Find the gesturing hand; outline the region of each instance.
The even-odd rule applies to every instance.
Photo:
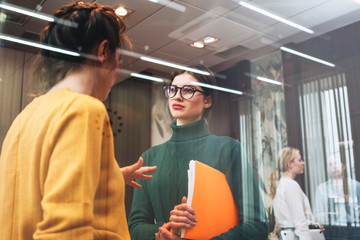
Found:
[[[155,172],[155,171],[157,167],[156,166],[146,167],[142,167],[143,163],[143,160],[141,156],[138,161],[134,164],[121,168],[120,168],[122,172],[126,185],[127,184],[135,188],[141,188],[142,186],[134,181],[134,180],[138,179],[147,180],[152,179],[152,175],[145,175]]]

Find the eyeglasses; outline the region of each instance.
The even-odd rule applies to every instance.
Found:
[[[180,90],[180,94],[182,98],[187,99],[187,100],[192,98],[194,96],[195,92],[199,92],[205,94],[205,95],[207,94],[203,91],[196,89],[194,86],[186,85],[182,87],[179,87],[175,85],[170,85],[168,86],[164,86],[163,91],[164,89],[165,96],[168,98],[173,98],[177,93],[179,88]]]

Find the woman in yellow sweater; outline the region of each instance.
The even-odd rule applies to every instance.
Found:
[[[47,84],[48,90],[45,94],[36,98],[17,116],[9,130],[3,144],[0,162],[0,239],[12,240],[47,239],[130,239],[127,227],[124,203],[124,180],[131,185],[133,178],[147,179],[151,177],[143,174],[153,172],[154,168],[140,168],[142,164],[141,159],[136,165],[123,168],[124,177],[115,159],[112,133],[106,109],[101,101],[105,100],[116,79],[119,65],[120,50],[129,42],[123,34],[125,25],[112,8],[93,3],[77,2],[66,6],[55,12],[55,21],[44,28],[41,35],[40,43],[81,53],[80,57],[41,49],[34,68],[43,83]]]

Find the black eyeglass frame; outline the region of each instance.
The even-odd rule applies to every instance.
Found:
[[[164,86],[163,88],[165,95],[167,98],[171,98],[175,97],[179,89],[180,89],[180,96],[183,98],[188,100],[192,98],[195,94],[195,92],[199,92],[205,95],[205,96],[207,95],[205,91],[200,90],[195,87],[191,85],[184,85],[183,87],[179,87],[175,85],[166,85],[168,86]],[[193,92],[191,96],[192,97],[186,98],[184,97],[182,92],[184,88],[189,88],[194,91]],[[171,97],[170,91],[170,87],[175,87],[175,91],[173,95]],[[167,96],[167,92],[169,93]]]

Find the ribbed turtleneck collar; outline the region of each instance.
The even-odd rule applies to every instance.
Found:
[[[170,140],[173,141],[183,141],[200,138],[210,134],[206,128],[205,125],[205,121],[206,120],[202,119],[198,121],[190,124],[178,126],[176,125],[176,121],[172,122],[170,125],[173,131],[173,134]]]

